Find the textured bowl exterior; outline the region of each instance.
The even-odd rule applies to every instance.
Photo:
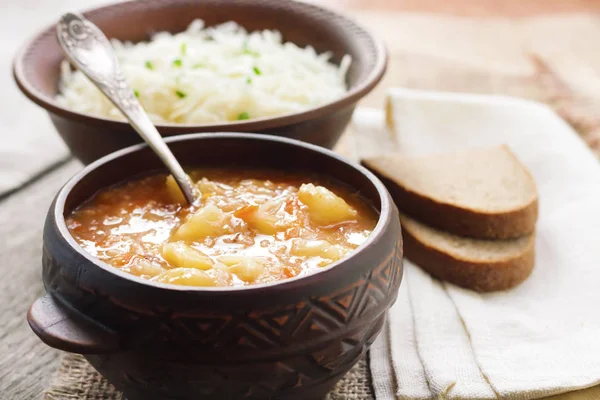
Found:
[[[227,288],[208,289],[156,284],[120,272],[95,260],[81,249],[69,235],[63,217],[98,189],[143,172],[160,168],[158,161],[144,145],[133,151],[125,150],[98,161],[73,178],[59,193],[49,211],[44,232],[43,278],[46,290],[68,308],[76,318],[84,318],[120,336],[120,350],[101,354],[84,354],[91,364],[131,400],[178,399],[317,399],[323,397],[366,351],[382,328],[386,311],[395,301],[402,276],[402,241],[397,210],[381,182],[361,167],[350,164],[329,151],[298,142],[264,136],[219,134],[177,137],[169,143],[177,157],[188,165],[223,165],[223,154],[229,154],[235,165],[321,171],[361,192],[380,212],[380,220],[369,240],[352,256],[315,274],[274,284],[258,285],[241,289]]]
[[[349,90],[344,96],[332,102],[301,112],[277,117],[208,125],[161,124],[156,127],[165,136],[191,133],[233,131],[272,134],[293,138],[328,148],[333,147],[349,122],[356,103],[374,88],[384,74],[387,63],[387,54],[383,43],[353,21],[331,11],[304,2],[271,0],[135,0],[93,9],[83,14],[102,29],[109,37],[134,41],[147,40],[150,33],[158,31],[178,32],[184,30],[193,19],[203,18],[208,26],[234,20],[251,31],[263,29],[276,29],[282,32],[284,39],[302,46],[311,45],[319,52],[332,51],[334,62],[339,62],[345,53],[351,55],[353,61],[347,76]],[[55,35],[55,27],[51,26],[41,32],[26,44],[16,57],[13,72],[18,86],[31,100],[47,110],[56,128],[74,155],[86,164],[110,152],[141,141],[137,134],[127,123],[71,111],[58,104],[55,99],[60,71],[59,66],[64,57]]]
[[[90,125],[83,121],[76,121],[54,113],[50,113],[51,121],[73,154],[83,163],[87,165],[103,156],[126,147],[139,143],[142,139],[128,124],[120,124],[112,129],[107,129],[101,125]],[[252,132],[290,138],[317,145],[329,149],[333,148],[345,130],[352,116],[355,105],[343,108],[323,117],[308,120],[289,125]],[[178,127],[167,127],[160,129],[161,134],[166,137],[183,134],[213,132],[212,128],[197,128],[192,126],[188,128]]]

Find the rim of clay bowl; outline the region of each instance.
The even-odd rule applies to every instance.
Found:
[[[260,141],[270,141],[281,142],[294,146],[301,147],[309,151],[317,152],[336,160],[355,170],[366,177],[375,188],[380,199],[379,217],[376,226],[366,240],[349,255],[311,274],[268,283],[254,284],[243,286],[199,287],[160,283],[141,278],[122,271],[94,257],[83,249],[75,240],[70,233],[67,227],[64,214],[66,201],[73,188],[86,176],[91,172],[114,160],[126,155],[140,151],[148,146],[144,144],[139,144],[122,149],[105,156],[90,164],[72,177],[67,182],[60,190],[57,195],[55,204],[52,210],[54,220],[60,233],[72,248],[96,266],[106,271],[133,282],[164,289],[180,291],[194,291],[233,292],[258,290],[270,287],[289,288],[293,287],[302,281],[302,285],[315,281],[320,281],[326,275],[370,247],[381,238],[393,216],[393,203],[383,183],[373,174],[364,167],[350,162],[330,150],[314,145],[292,139],[269,135],[258,135],[250,133],[241,133],[226,132],[222,133],[202,133],[179,135],[165,139],[167,143],[215,138],[248,139]]]

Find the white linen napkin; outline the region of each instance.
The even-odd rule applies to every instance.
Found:
[[[383,353],[388,338],[397,399],[443,398],[454,399],[534,399],[600,384],[600,269],[600,166],[596,158],[570,127],[547,107],[533,102],[502,97],[450,94],[394,89],[389,92],[385,118],[389,129],[381,136],[388,136],[379,151],[396,151],[408,154],[424,154],[506,143],[533,174],[539,189],[540,208],[536,239],[536,266],[528,280],[513,290],[489,294],[479,294],[437,281],[409,262],[405,262],[405,274],[399,299],[389,313],[389,338],[383,335],[377,340],[375,349]],[[370,355],[375,389],[383,400],[386,386],[382,384],[386,372],[376,351]],[[384,120],[372,111],[358,110],[353,121],[355,130],[374,132],[373,122]],[[367,155],[361,146],[357,146],[358,156],[373,155],[377,150],[369,147]],[[420,360],[420,366],[409,361]]]

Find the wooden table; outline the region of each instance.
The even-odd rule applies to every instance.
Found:
[[[389,69],[382,83],[360,104],[376,107],[383,106],[385,90],[390,87],[405,87],[446,91],[509,95],[531,99],[549,104],[578,131],[591,148],[600,156],[600,117],[596,111],[600,108],[600,55],[597,44],[600,39],[600,0],[454,0],[310,0],[339,10],[350,15],[384,39],[389,50]]]
[[[600,88],[600,62],[596,45],[600,40],[600,2],[591,0],[453,0],[312,0],[349,13],[385,38],[390,50],[390,67],[384,82],[360,104],[382,107],[385,87],[400,86],[492,93],[507,93],[538,99],[568,109],[566,116],[581,125],[582,136],[595,131],[597,122],[585,108],[595,104]],[[9,73],[11,60],[18,46],[40,26],[51,23],[62,10],[87,8],[106,1],[102,0],[57,0],[51,1],[21,0],[4,3],[0,27],[2,35],[0,65],[4,72],[0,77],[0,86],[3,90],[0,118],[4,123],[3,144],[0,148],[0,276],[0,398],[14,400],[39,398],[56,372],[61,354],[41,343],[25,323],[26,308],[43,292],[40,273],[41,233],[44,216],[53,196],[67,178],[82,167],[72,160],[43,112],[18,94]],[[512,35],[510,27],[527,37],[527,43]],[[490,40],[494,51],[487,51],[486,40]],[[508,37],[500,37],[494,32],[508,32]],[[595,14],[570,14],[587,10]],[[585,138],[594,146],[594,135]],[[541,14],[546,15],[541,19],[530,18]]]
[[[443,0],[311,0],[312,2],[337,9],[354,11],[373,10],[387,12],[422,12],[475,17],[520,17],[556,13],[583,12],[600,12],[600,2],[593,0],[470,0],[455,0],[451,1]]]

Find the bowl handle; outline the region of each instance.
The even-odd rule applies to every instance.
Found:
[[[98,354],[115,352],[121,349],[119,337],[115,332],[83,317],[76,316],[74,312],[70,312],[48,293],[34,302],[30,308],[27,317],[28,323],[37,336],[45,343],[51,347],[68,352],[83,354]]]

